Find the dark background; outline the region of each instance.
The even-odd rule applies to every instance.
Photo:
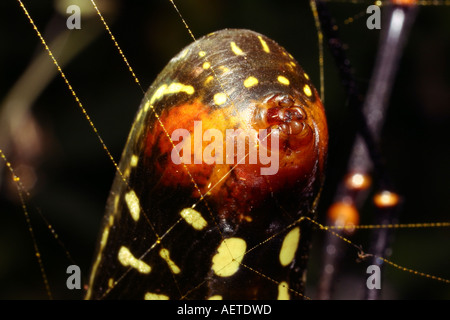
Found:
[[[38,178],[27,203],[53,296],[59,299],[76,299],[82,297],[82,291],[70,292],[65,286],[65,269],[71,262],[65,258],[65,252],[48,232],[48,226],[39,216],[39,211],[51,225],[75,261],[80,266],[86,283],[105,203],[114,175],[114,168],[61,78],[56,76],[31,106],[32,113],[43,135],[43,147],[31,163]],[[401,62],[383,135],[382,146],[389,172],[404,201],[400,222],[429,222],[448,221],[450,209],[450,154],[449,150],[450,100],[450,8],[442,6],[421,7]],[[89,19],[82,8],[82,30],[72,31],[64,50],[73,50],[83,37],[99,29],[102,33],[64,67],[64,71],[113,156],[118,161],[136,111],[143,96],[96,15]],[[269,36],[287,48],[319,87],[317,34],[311,12],[306,0],[302,2],[261,0],[225,1],[200,0],[196,1],[178,1],[179,9],[196,37],[224,28],[249,28]],[[103,10],[114,34],[145,90],[168,61],[192,40],[169,0],[148,1],[106,1],[108,7]],[[2,163],[0,206],[0,299],[26,299],[47,298],[24,215],[10,177]],[[1,1],[0,8],[0,99],[3,99],[33,59],[43,51],[43,47],[19,5],[14,1]],[[344,94],[333,61],[325,47],[325,103],[330,129],[330,150],[326,185],[319,210],[319,220],[323,222],[324,213],[332,198],[337,181],[343,174],[352,139],[352,128]],[[450,279],[450,240],[448,228],[396,230],[392,260],[407,267]],[[362,91],[367,88],[380,32],[367,30],[365,10],[370,3],[353,4],[341,2],[328,5],[340,27],[342,40],[347,43],[349,56]],[[387,267],[383,277],[383,299],[450,299],[450,286]],[[56,13],[52,1],[23,1],[48,43],[56,35],[65,30],[65,17]],[[344,275],[337,282],[336,298],[352,299],[359,298],[357,278],[365,275],[365,267],[355,262],[356,256],[354,250],[344,257]],[[322,232],[318,231],[312,254],[307,295],[314,298],[320,261]],[[21,161],[19,145],[12,148],[1,146],[14,166]],[[373,218],[370,201],[362,213],[362,224],[370,224]],[[368,234],[360,230],[356,243],[363,243]],[[348,25],[343,22],[350,17],[361,17]]]

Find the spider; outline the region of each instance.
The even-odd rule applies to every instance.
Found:
[[[65,106],[74,103],[64,84],[56,78],[35,103],[36,119],[46,119],[49,114],[57,118],[44,128],[44,136],[55,136],[65,142],[51,142],[57,138],[46,139],[42,150],[53,150],[44,166],[56,163],[56,169],[50,169],[38,182],[34,202],[42,209],[87,276],[105,200],[108,194],[114,171],[77,109]],[[434,221],[445,220],[446,202],[445,178],[448,174],[442,149],[446,144],[445,126],[448,116],[445,106],[446,97],[443,89],[434,94],[428,93],[445,85],[445,80],[430,86],[441,75],[439,67],[428,66],[435,60],[426,52],[400,72],[394,92],[385,133],[383,148],[388,158],[389,170],[406,200],[401,218],[407,214],[404,221],[425,221],[424,212]],[[111,40],[106,36],[100,36],[91,45],[69,64],[65,70],[77,92],[81,92],[90,114],[115,158],[119,158],[126,136],[142,94],[134,85],[120,57],[111,48]],[[319,84],[314,23],[307,5],[275,4],[262,0],[257,9],[245,2],[230,2],[213,5],[205,1],[180,4],[180,9],[195,34],[202,34],[232,26],[254,29],[275,39],[289,50],[309,73],[314,83]],[[121,3],[121,12],[113,26],[115,35],[126,52],[133,60],[133,67],[138,73],[143,84],[146,88],[170,57],[192,40],[167,2],[158,2],[146,10]],[[326,184],[318,211],[320,220],[331,201],[335,187],[344,169],[352,135],[350,113],[345,108],[345,95],[342,90],[333,63],[326,54],[325,102],[331,135]],[[342,24],[342,36],[348,40],[350,58],[363,84],[368,82],[378,38],[377,31],[366,31],[363,37],[357,34],[361,29],[357,24],[366,24],[363,18],[346,27]],[[9,2],[1,12],[12,12],[8,22],[25,41],[8,50],[3,61],[15,61],[7,67],[5,83],[12,83],[11,79],[18,77],[14,70],[23,70],[28,63],[31,49],[40,45],[19,8]],[[412,246],[408,235],[395,240],[393,252],[415,259],[419,258],[417,252],[428,252],[438,243],[446,241],[442,232],[430,231],[430,236],[416,235],[423,230],[414,230],[411,237],[421,237],[413,242],[420,248],[409,255]],[[65,16],[50,20],[53,10],[43,5],[30,8],[42,29],[49,20],[50,31],[65,21]],[[364,12],[367,2],[357,4],[330,4],[336,17],[348,17],[350,9],[357,13]],[[19,275],[28,274],[35,286],[41,286],[39,271],[30,270],[31,261],[14,264]],[[435,38],[427,39],[429,46],[436,46],[435,55],[447,49],[441,40],[447,36],[443,30],[436,27]],[[65,285],[65,261],[57,270],[57,279],[49,282],[62,283],[61,296],[80,296],[79,292],[67,292]],[[446,255],[429,255],[424,262],[435,260],[436,274],[442,274],[448,269]],[[408,290],[410,284],[396,284],[397,273],[391,277],[386,275],[394,284],[395,292],[391,297],[403,297],[406,291],[424,292],[424,289]],[[419,16],[418,27],[431,28],[427,23],[436,13],[433,8],[423,7],[423,16]],[[354,262],[355,256],[343,257],[351,266],[344,280],[357,274],[364,274]],[[320,263],[313,245],[309,278],[312,287],[317,277],[314,273],[314,264]],[[43,253],[57,251],[50,236],[39,241]],[[425,281],[427,293],[442,297],[442,285]],[[4,296],[23,297],[20,281],[10,281],[17,291],[5,290]],[[413,31],[412,48],[422,48],[420,31]],[[427,73],[411,77],[408,73],[413,68],[423,68]],[[397,278],[407,278],[406,282],[421,283],[419,279],[400,273]],[[408,63],[414,50],[407,50],[402,62]],[[420,168],[412,189],[410,174]],[[11,39],[13,35],[2,29],[2,39]],[[361,212],[361,224],[371,214],[368,208],[369,215]],[[104,32],[96,16],[92,22]],[[91,30],[85,22],[80,33]],[[363,242],[364,235],[359,235],[355,243]],[[14,54],[24,54],[26,58],[16,59]],[[409,134],[414,135],[414,142],[406,138]],[[49,209],[60,203],[64,208]],[[415,95],[410,88],[420,88]],[[419,143],[425,151],[416,150]],[[61,212],[74,212],[61,217]],[[413,264],[415,269],[421,269],[420,265]],[[144,39],[144,45],[135,39]],[[45,224],[34,229],[47,228]],[[26,297],[35,297],[32,291]],[[399,148],[399,141],[405,141]],[[59,134],[51,135],[52,130]],[[25,165],[22,172],[27,172]]]

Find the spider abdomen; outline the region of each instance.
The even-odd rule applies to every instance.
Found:
[[[208,35],[189,45],[170,61],[146,93],[131,130],[110,195],[91,277],[87,298],[186,299],[256,299],[301,298],[310,240],[308,226],[299,219],[310,215],[322,181],[328,141],[325,113],[317,93],[303,69],[281,46],[266,37],[248,30],[223,30]]]

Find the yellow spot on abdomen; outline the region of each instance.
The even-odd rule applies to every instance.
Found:
[[[307,84],[305,84],[303,88],[303,90],[306,96],[311,97],[312,95],[312,91],[309,85]]]
[[[282,266],[286,266],[290,264],[293,260],[297,249],[300,238],[300,228],[296,227],[289,232],[284,239],[282,245],[279,256],[279,259]]]
[[[108,286],[109,288],[113,288],[114,287],[116,283],[113,278],[109,278],[108,281]]]
[[[206,52],[204,51],[199,51],[199,55],[200,57],[204,57],[206,54]]]
[[[162,98],[167,87],[167,86],[165,83],[158,88],[152,96],[150,100],[145,104],[145,111],[147,111],[149,106],[152,105],[153,105],[153,103],[161,98]]]
[[[208,62],[204,62],[203,65],[203,69],[206,69],[210,68],[210,63]]]
[[[288,68],[292,70],[295,68],[295,63],[291,62],[287,62],[285,63]]]
[[[138,163],[139,157],[136,155],[132,155],[130,162],[130,166],[132,167],[136,167]]]
[[[148,292],[147,292],[144,297],[145,300],[169,300],[169,298],[168,296],[163,294],[159,294]]]
[[[140,205],[139,200],[134,190],[132,190],[125,194],[125,200],[127,204],[130,213],[133,219],[133,220],[137,221],[139,220],[140,212]]]
[[[207,222],[202,216],[199,212],[191,208],[186,208],[182,210],[181,210],[180,214],[183,219],[195,229],[197,230],[201,230],[207,226]]]
[[[114,212],[116,212],[118,208],[120,197],[119,193],[118,195],[117,193],[114,198],[113,204]],[[110,220],[112,216],[111,214],[110,218]]]
[[[185,58],[189,51],[189,49],[184,49],[186,50],[182,50],[184,51],[182,52],[180,57],[181,59]]]
[[[165,91],[165,94],[171,94],[183,92],[188,94],[190,95],[194,93],[194,88],[190,85],[185,85],[181,83],[175,82],[169,85]]]
[[[277,300],[290,300],[289,289],[288,283],[284,281],[282,282],[280,282],[278,286],[278,295]]]
[[[126,267],[129,266],[135,269],[139,272],[145,274],[146,274],[150,273],[151,269],[151,267],[146,263],[134,257],[134,256],[130,251],[129,249],[123,246],[122,246],[119,251],[118,255],[118,259],[121,264]]]
[[[131,172],[131,167],[127,167],[124,171],[123,173],[123,177],[126,179],[128,179]]]
[[[216,105],[221,105],[225,103],[227,99],[227,95],[225,93],[221,92],[220,93],[216,93],[214,96],[214,101]]]
[[[161,249],[159,253],[161,257],[165,260],[172,272],[172,273],[177,274],[179,274],[181,271],[179,267],[170,259],[170,254],[168,250],[166,249]]]
[[[258,40],[259,39],[263,49],[266,53],[270,53],[270,50],[265,40],[260,36],[258,36]]]
[[[204,82],[204,85],[208,85],[214,78],[211,74],[210,76],[208,76]]]
[[[234,41],[230,42],[231,49],[234,54],[237,55],[243,55],[244,53],[237,45]]]
[[[228,67],[224,66],[219,66],[219,68],[222,72],[223,73],[229,72],[230,70]]]
[[[258,84],[258,79],[252,76],[249,76],[248,78],[244,80],[244,85],[247,89],[248,88],[252,87]]]
[[[103,231],[100,243],[100,245],[101,251],[106,245],[109,234],[109,228],[111,227],[107,226],[106,226]]]
[[[110,215],[108,220],[109,226],[110,228],[114,223],[114,216],[112,215]],[[114,200],[115,200],[114,206],[116,206],[113,208],[117,209],[116,200],[116,198],[119,198],[119,196],[116,196]]]
[[[285,77],[280,75],[280,77],[279,75],[277,79],[278,81],[278,82],[284,85],[289,85],[290,83],[290,81]]]
[[[165,95],[179,93],[183,92],[189,95],[191,95],[195,92],[194,88],[190,85],[186,85],[181,83],[175,82],[172,83],[168,85],[164,84],[159,87],[155,92],[150,99],[145,105],[145,111],[147,111],[149,107],[150,106],[154,104],[154,102],[160,99]]]
[[[246,243],[243,239],[239,238],[227,238],[229,239],[224,239],[217,249],[217,252],[214,256],[212,260],[212,269],[217,276],[224,277],[229,277],[237,272],[244,256],[247,247]]]

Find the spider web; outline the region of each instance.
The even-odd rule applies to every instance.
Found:
[[[400,73],[385,130],[384,150],[393,176],[406,201],[400,221],[447,221],[449,206],[447,199],[448,156],[445,150],[448,143],[447,125],[449,118],[445,95],[448,79],[443,78],[440,67],[445,68],[449,44],[444,12],[448,7],[422,7],[423,12],[412,35],[411,46],[403,60],[406,65]],[[44,212],[87,277],[98,233],[98,227],[115,170],[99,145],[61,80],[56,77],[33,104],[33,115],[39,122],[45,141],[37,157],[30,160],[32,165],[40,164],[39,179],[33,191],[33,203]],[[83,21],[78,37],[68,38],[65,47],[73,48],[78,41],[93,31],[93,26],[104,32],[71,60],[64,70],[113,156],[118,159],[143,93],[136,86],[121,58],[113,47],[99,19],[94,15],[91,21]],[[205,0],[188,4],[179,4],[180,10],[196,36],[227,27],[244,27],[263,33],[274,39],[294,55],[315,83],[319,83],[316,32],[309,7],[278,2],[262,1],[257,9],[244,1],[229,2],[213,5]],[[145,89],[171,57],[191,40],[170,4],[165,2],[139,7],[117,2],[120,14],[110,17],[114,34],[130,60]],[[5,260],[5,276],[9,285],[2,289],[2,296],[21,298],[45,296],[40,275],[29,244],[29,236],[24,231],[20,208],[5,197],[11,193],[4,178],[2,188],[5,217],[2,245],[5,252],[11,252]],[[345,156],[348,152],[352,133],[342,129],[351,125],[343,94],[333,64],[325,53],[326,107],[330,129],[331,144],[327,182],[319,209],[320,220],[331,200],[334,186],[345,168]],[[6,96],[9,89],[33,58],[42,53],[41,45],[15,2],[2,3],[2,12],[12,13],[2,20],[8,28],[2,28],[1,38],[8,48],[3,50],[2,97]],[[445,277],[450,254],[439,244],[448,242],[447,232],[438,229],[398,231],[393,247],[395,262]],[[357,4],[341,1],[331,7],[339,20],[344,39],[349,43],[349,53],[361,83],[368,82],[377,43],[377,33],[366,33],[362,39],[357,33],[365,24],[364,17],[347,26],[343,23],[349,16],[359,16],[368,3]],[[431,296],[445,297],[446,286],[438,283],[386,268],[389,290],[387,298]],[[65,287],[65,268],[69,263],[60,261],[52,237],[44,236],[38,239],[51,285],[55,296],[75,297],[81,293],[68,293]],[[65,26],[65,16],[55,16],[50,2],[38,5],[24,2],[47,39],[53,39]],[[355,287],[354,278],[367,276],[355,260],[354,252],[343,257],[345,273],[342,287]],[[320,264],[320,250],[321,232],[317,232],[317,239],[312,249],[307,295],[314,297],[315,265]],[[370,224],[371,211],[369,204],[362,214],[362,224]],[[32,226],[38,234],[45,234],[48,224],[38,222]],[[22,162],[21,149],[15,146],[19,155],[10,159],[16,169]],[[366,235],[362,232],[356,235],[355,243],[364,243]],[[338,297],[349,297],[347,292],[338,289]],[[47,57],[49,68],[55,68]],[[419,296],[409,295],[414,290]],[[431,52],[441,56],[440,61]],[[21,172],[28,172],[25,165]]]

